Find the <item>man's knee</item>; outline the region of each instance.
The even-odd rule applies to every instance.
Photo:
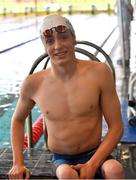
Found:
[[[72,178],[73,179],[77,179],[78,177],[78,176],[77,172],[68,165],[66,164],[62,164],[64,165],[60,165],[57,169],[56,172],[56,174],[59,180],[60,179],[68,179]]]
[[[116,178],[121,179],[123,179],[125,176],[123,166],[118,161],[111,159],[113,160],[109,160],[105,161],[103,165],[102,166],[102,173],[105,179],[118,179]]]

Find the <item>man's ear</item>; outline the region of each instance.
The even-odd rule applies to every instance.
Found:
[[[74,45],[77,45],[77,42],[75,38],[74,43]]]

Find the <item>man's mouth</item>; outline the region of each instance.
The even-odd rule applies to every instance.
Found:
[[[63,52],[59,52],[55,53],[56,58],[57,57],[61,57],[66,55],[66,51],[61,51]]]

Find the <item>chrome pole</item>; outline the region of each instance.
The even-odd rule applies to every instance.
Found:
[[[31,148],[33,148],[33,144],[32,135],[32,117],[31,113],[30,113],[27,118],[27,130],[28,142],[28,146],[29,150]]]
[[[130,16],[130,12],[128,10],[129,3],[128,0],[117,0],[118,17],[118,21],[120,36],[120,41],[122,57],[122,61],[124,70],[124,74],[125,76],[128,75],[129,71],[130,52],[130,23],[131,21]]]

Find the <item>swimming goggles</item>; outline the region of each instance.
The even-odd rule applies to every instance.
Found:
[[[46,29],[43,33],[45,37],[51,37],[53,35],[53,31],[55,31],[59,33],[63,33],[67,31],[69,29],[67,27],[63,25],[58,25],[60,26],[53,27],[50,29]]]

